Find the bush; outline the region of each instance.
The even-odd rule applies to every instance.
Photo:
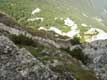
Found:
[[[88,56],[83,53],[82,50],[83,49],[77,48],[76,48],[70,52],[70,56],[71,55],[77,59],[80,60],[85,64],[86,64],[88,60]]]
[[[70,40],[71,44],[73,45],[80,44],[80,38],[78,37],[74,37],[74,38]]]
[[[73,57],[81,61],[85,64],[88,64],[86,63],[90,61],[89,60],[88,56],[84,54],[81,48],[76,48],[71,51],[70,50],[69,48],[65,49],[62,49],[68,53]]]
[[[12,41],[16,44],[25,45],[32,46],[36,46],[38,44],[32,40],[32,38],[27,37],[23,35],[17,35],[19,36],[13,35],[10,36],[10,37]]]

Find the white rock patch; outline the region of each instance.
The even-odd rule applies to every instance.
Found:
[[[31,18],[26,20],[29,22],[31,22],[40,20],[42,23],[44,20],[44,18],[40,17],[36,17],[38,18]]]
[[[80,33],[79,29],[78,31],[78,27],[77,23],[76,25],[74,21],[69,18],[67,18],[64,20],[64,24],[68,26],[69,27],[71,27],[71,30],[69,32],[65,33],[64,32],[64,36],[68,36],[68,37],[72,38]]]
[[[81,32],[78,30],[72,30],[68,32],[63,32],[59,29],[55,27],[50,27],[49,29],[43,28],[45,27],[41,27],[37,30],[39,30],[52,31],[60,35],[65,36],[72,38]]]
[[[71,28],[71,30],[77,30],[78,28],[77,24],[74,24]]]
[[[81,26],[86,27],[88,27],[88,25],[84,23],[82,23]]]
[[[81,14],[85,17],[88,17],[88,15],[84,13]]]
[[[74,31],[70,31],[65,34],[65,36],[67,36],[71,38],[72,38],[81,32],[78,30],[72,30]]]
[[[64,24],[70,27],[71,27],[75,24],[74,21],[69,18],[67,18],[64,20]]]
[[[53,31],[58,34],[62,35],[62,31],[55,27],[51,27],[50,26],[49,31]]]
[[[41,27],[37,29],[40,30],[44,30],[46,31],[49,30],[44,27]]]
[[[49,31],[53,31],[58,34],[64,36],[66,36],[72,38],[78,34],[79,34],[80,31],[78,30],[72,30],[68,32],[63,32],[57,28],[55,27],[50,27]]]
[[[93,19],[99,22],[100,22],[104,21],[102,19],[97,17],[93,17]]]
[[[38,8],[37,8],[32,11],[32,15],[33,15],[40,12],[42,10]]]
[[[107,39],[107,33],[100,29],[96,28],[92,28],[86,32],[84,33],[87,34],[93,34],[97,32],[99,34],[94,35],[89,38],[86,39],[87,42],[91,42],[97,40],[103,40]]]
[[[77,23],[76,25],[74,21],[69,18],[66,18],[64,21],[65,25],[66,25],[71,28],[71,30],[67,32],[63,32],[59,29],[53,26],[48,29],[44,28],[45,27],[41,27],[37,30],[41,30],[52,31],[58,34],[63,36],[67,36],[71,38],[72,38],[80,33],[80,30],[78,30],[78,26]],[[56,17],[56,19],[57,19],[57,18]]]

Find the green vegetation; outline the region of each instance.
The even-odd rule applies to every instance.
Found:
[[[27,37],[23,35],[17,35],[19,36],[14,35],[10,35],[10,39],[16,44],[18,45],[22,45],[28,49],[29,50],[30,50],[31,53],[35,56],[37,55],[34,53],[38,53],[34,51],[36,50],[32,50],[33,47],[36,47],[34,48],[39,47],[37,50],[38,52],[38,50],[41,51],[41,49],[45,48],[43,46],[39,46],[41,45],[37,43],[39,42],[32,40],[32,38]],[[81,61],[85,64],[88,63],[86,62],[90,60],[89,59],[86,54],[85,56],[84,54],[80,48],[76,48],[71,51],[70,50],[69,48],[65,49],[61,49],[63,50],[70,54],[71,56]],[[71,44],[73,45],[80,44],[80,42],[79,38],[75,37],[75,38],[71,40]],[[25,46],[29,46],[29,48],[27,47]],[[32,49],[29,49],[30,47]],[[45,45],[45,47],[46,47],[46,46]]]
[[[31,46],[18,44],[19,48],[23,48],[27,49],[30,53],[33,53],[31,54],[37,58],[41,58],[39,57],[44,56],[39,52],[42,51],[44,47],[43,46],[39,46],[39,48]]]
[[[71,48],[64,49],[63,47],[62,50],[63,50],[70,54],[71,56],[81,61],[85,64],[88,62],[89,62],[89,60],[88,56],[83,53],[81,48],[79,47],[77,47],[72,50],[69,49]],[[78,45],[82,44],[81,43],[80,40],[81,39],[77,37],[73,37],[75,38],[70,40],[70,41],[73,46]]]
[[[54,26],[63,31],[66,32],[70,30],[70,27],[64,25],[64,19],[68,17],[75,21],[76,25],[77,23],[81,32],[80,34],[82,37],[82,39],[80,43],[80,38],[76,37],[75,36],[73,41],[72,39],[71,42],[72,45],[81,44],[81,42],[84,42],[84,37],[82,36],[87,29],[88,31],[88,28],[81,27],[81,24],[84,23],[88,25],[88,26],[90,25],[93,27],[99,27],[103,29],[105,29],[105,26],[101,25],[103,24],[93,19],[88,15],[90,17],[86,17],[82,15],[82,10],[79,10],[77,6],[75,9],[74,5],[76,4],[72,3],[72,0],[0,0],[0,11],[3,12],[4,12],[15,18],[17,22],[24,26],[34,29],[36,29],[40,27],[41,26],[48,28],[52,26]],[[87,55],[84,55],[84,54],[80,48],[76,48],[71,51],[68,47],[68,49],[57,49],[52,47],[48,47],[40,44],[36,41],[32,40],[32,38],[27,37],[23,35],[15,36],[17,35],[10,35],[10,39],[21,48],[25,48],[46,65],[50,65],[49,66],[52,70],[53,71],[63,75],[66,73],[64,72],[71,72],[77,79],[78,80],[97,80],[93,71],[89,70],[85,70],[81,65],[78,60],[82,61],[85,65],[89,59],[88,59]],[[44,18],[44,21],[38,20],[29,22],[28,19],[34,18],[38,18],[36,17],[40,17]],[[35,8],[40,8],[41,10],[41,12],[34,15],[31,14],[34,9],[37,9]],[[45,37],[45,36],[41,34],[47,34],[44,32],[38,33],[37,31],[36,35],[40,36]],[[57,59],[58,63],[55,67],[50,64],[53,64],[55,59],[56,61]],[[53,38],[51,35],[55,34],[53,33],[52,33],[47,36]],[[7,20],[6,24],[10,25],[11,21],[9,23]],[[63,36],[59,36],[57,37],[61,37]],[[54,19],[57,18],[56,20]],[[63,64],[58,64],[61,63]],[[13,23],[12,25],[14,25]]]
[[[69,65],[67,64],[62,65],[58,65],[54,68],[55,67],[51,67],[52,70],[56,72],[58,72],[62,74],[64,74],[65,69],[66,70],[70,72],[71,70],[74,76],[75,76],[77,80],[97,80],[95,76],[93,71],[89,70],[85,70],[83,69],[78,65],[76,64],[78,63],[74,63]],[[66,65],[66,66],[65,67],[65,65]]]
[[[32,38],[27,37],[23,35],[17,35],[19,36],[15,35],[10,35],[10,39],[16,44],[24,45],[31,46],[35,46],[33,47],[37,46],[37,42],[35,40],[35,43],[33,39],[32,41]]]
[[[31,46],[27,46],[19,45],[20,48],[24,47],[25,48],[30,51],[33,55],[45,64],[47,65],[48,64],[50,68],[53,72],[56,72],[62,76],[62,80],[64,75],[65,77],[66,73],[66,72],[70,72],[73,73],[73,76],[76,77],[77,80],[97,80],[95,74],[92,70],[85,70],[85,69],[81,67],[80,63],[76,60],[69,56],[68,55],[66,52],[64,55],[61,53],[63,56],[60,56],[60,54],[58,55],[59,54],[55,55],[51,55],[54,54],[52,52],[58,49],[53,50],[55,49],[51,48],[52,51],[50,52],[48,48],[44,47],[40,47],[36,48]],[[50,64],[54,64],[54,60],[57,60],[59,64],[55,65],[57,66],[53,66]],[[49,54],[46,53],[48,52],[43,52],[44,50],[49,51]],[[61,63],[63,64],[60,64]]]
[[[99,22],[95,20],[94,20],[90,17],[86,17],[82,15],[82,9],[80,9],[80,4],[79,6],[78,3],[73,0],[45,0],[46,1],[42,0],[0,0],[0,10],[10,15],[15,18],[18,22],[19,23],[23,25],[28,27],[37,28],[41,26],[43,26],[47,28],[49,28],[51,26],[55,26],[62,30],[63,31],[69,31],[69,27],[66,27],[64,24],[63,20],[61,20],[61,18],[65,19],[65,18],[69,17],[75,21],[77,23],[75,24],[81,25],[81,23],[86,23],[88,25],[92,25],[94,27],[99,27],[103,29],[105,29],[105,26],[101,25],[103,24]],[[28,22],[27,19],[35,18],[38,17],[43,17],[44,19],[43,23],[42,21],[40,21]],[[32,11],[37,8],[40,8],[41,10],[41,12],[37,14],[33,15],[31,15]],[[85,5],[81,5],[82,8],[83,6],[83,9]],[[58,18],[56,21],[55,18]],[[86,12],[87,14],[89,13],[87,12]],[[80,28],[82,27],[80,26],[79,26]]]
[[[14,41],[19,47],[20,48],[26,48],[29,52],[33,53],[31,54],[33,55],[46,65],[49,65],[50,69],[55,72],[56,72],[62,76],[62,80],[64,75],[65,77],[66,73],[66,72],[70,72],[74,74],[72,75],[78,79],[76,80],[97,80],[95,76],[95,73],[91,70],[85,70],[78,61],[79,60],[73,59],[76,58],[80,60],[84,60],[82,59],[87,60],[83,58],[85,57],[84,56],[81,50],[81,49],[78,48],[73,50],[70,52],[68,52],[68,53],[63,50],[54,48],[52,46],[51,48],[49,47],[44,46],[34,42],[33,41],[31,38],[26,37],[22,35],[16,36],[17,35],[12,35],[10,36],[13,42]],[[56,62],[56,66],[54,66],[50,65],[55,63],[54,60],[58,61],[58,65]],[[61,52],[59,53],[58,51],[60,50]],[[61,55],[63,56],[60,56]]]
[[[74,37],[74,38],[70,40],[70,41],[72,45],[81,44],[80,39],[79,37]]]
[[[68,47],[68,49],[61,49],[63,50],[70,54],[71,56],[81,61],[85,64],[86,64],[90,61],[87,55],[84,54],[80,48],[76,48],[71,51]]]
[[[84,54],[80,48],[75,48],[77,49],[72,50],[69,54],[79,60],[81,60],[84,64],[88,64],[87,63],[89,60],[88,56]]]

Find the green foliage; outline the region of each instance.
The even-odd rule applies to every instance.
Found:
[[[76,48],[72,50],[68,49],[70,48],[65,49],[61,49],[63,50],[70,54],[71,56],[81,61],[85,64],[88,64],[86,63],[90,61],[87,55],[83,53],[82,49],[77,47],[78,48]]]
[[[30,45],[25,45],[19,44],[19,46],[18,44],[19,48],[26,48],[31,54],[37,58],[41,57],[43,55],[40,53],[44,48],[44,46],[36,45],[39,47],[35,47],[31,45],[29,46]]]
[[[15,35],[10,35],[10,39],[16,44],[24,45],[35,46],[38,44],[32,40],[32,38],[27,37],[23,35],[17,35],[19,36]]]
[[[69,17],[75,21],[77,23],[75,24],[81,25],[81,23],[86,23],[87,25],[91,25],[96,27],[105,28],[101,23],[96,21],[97,20],[94,20],[89,17],[88,18],[83,16],[81,13],[81,10],[75,9],[73,6],[75,6],[74,2],[72,3],[72,0],[44,0],[46,1],[42,0],[25,0],[27,1],[23,0],[0,0],[0,11],[2,11],[6,13],[15,18],[18,22],[19,23],[22,25],[30,27],[39,28],[37,27],[43,26],[47,27],[47,28],[51,26],[55,26],[62,30],[63,31],[69,31],[69,28],[64,26],[63,20],[60,20],[60,18],[66,19],[65,18]],[[42,22],[35,21],[33,22],[27,22],[27,19],[31,18],[35,18],[38,17],[43,17],[44,19],[44,21]],[[36,8],[40,8],[41,10],[41,12],[37,14],[33,15],[31,15],[31,12]],[[59,19],[57,20],[53,19],[56,17]],[[72,4],[72,6],[70,5]]]
[[[75,48],[74,50],[70,51],[70,53],[69,54],[79,60],[81,60],[85,65],[87,63],[88,59],[89,59],[87,55],[84,54],[80,48]]]
[[[74,37],[74,38],[70,40],[71,44],[73,45],[80,44],[80,38],[78,37]]]
[[[43,62],[43,64],[47,65],[48,64],[50,69],[54,72],[55,72],[62,76],[64,75],[65,77],[65,72],[69,72],[73,73],[73,76],[76,77],[77,80],[97,80],[95,74],[92,70],[85,70],[85,69],[81,67],[81,65],[78,61],[73,59],[71,56],[67,56],[66,52],[65,55],[62,56],[58,55],[52,55],[50,52],[50,55],[49,55],[42,51],[44,50],[48,47],[36,47],[36,48],[31,46],[19,45],[21,49],[22,47],[26,48],[29,52],[33,53],[31,54],[33,55],[42,62]],[[60,63],[63,63],[61,64],[57,64],[56,66],[52,66],[51,63],[54,63],[54,60],[56,60]],[[52,50],[53,48],[49,49],[46,50],[47,53],[47,50]],[[56,50],[55,48],[54,52]],[[49,64],[50,61],[50,66]],[[63,80],[63,77],[62,78]]]

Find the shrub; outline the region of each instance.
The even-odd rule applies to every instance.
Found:
[[[88,60],[88,56],[83,53],[82,49],[78,48],[76,48],[70,52],[70,56],[71,55],[77,59],[80,60],[85,64],[86,64]]]
[[[73,45],[80,44],[80,38],[78,37],[74,37],[74,38],[70,40],[71,44]]]
[[[87,55],[83,53],[83,52],[81,48],[76,48],[71,51],[70,50],[69,48],[65,49],[62,49],[68,53],[73,57],[81,61],[85,64],[87,64],[88,61],[89,63],[89,59]]]
[[[37,43],[32,40],[32,38],[27,37],[23,35],[17,35],[19,36],[13,35],[10,36],[10,37],[12,41],[16,44],[24,45],[35,46],[36,46]]]

